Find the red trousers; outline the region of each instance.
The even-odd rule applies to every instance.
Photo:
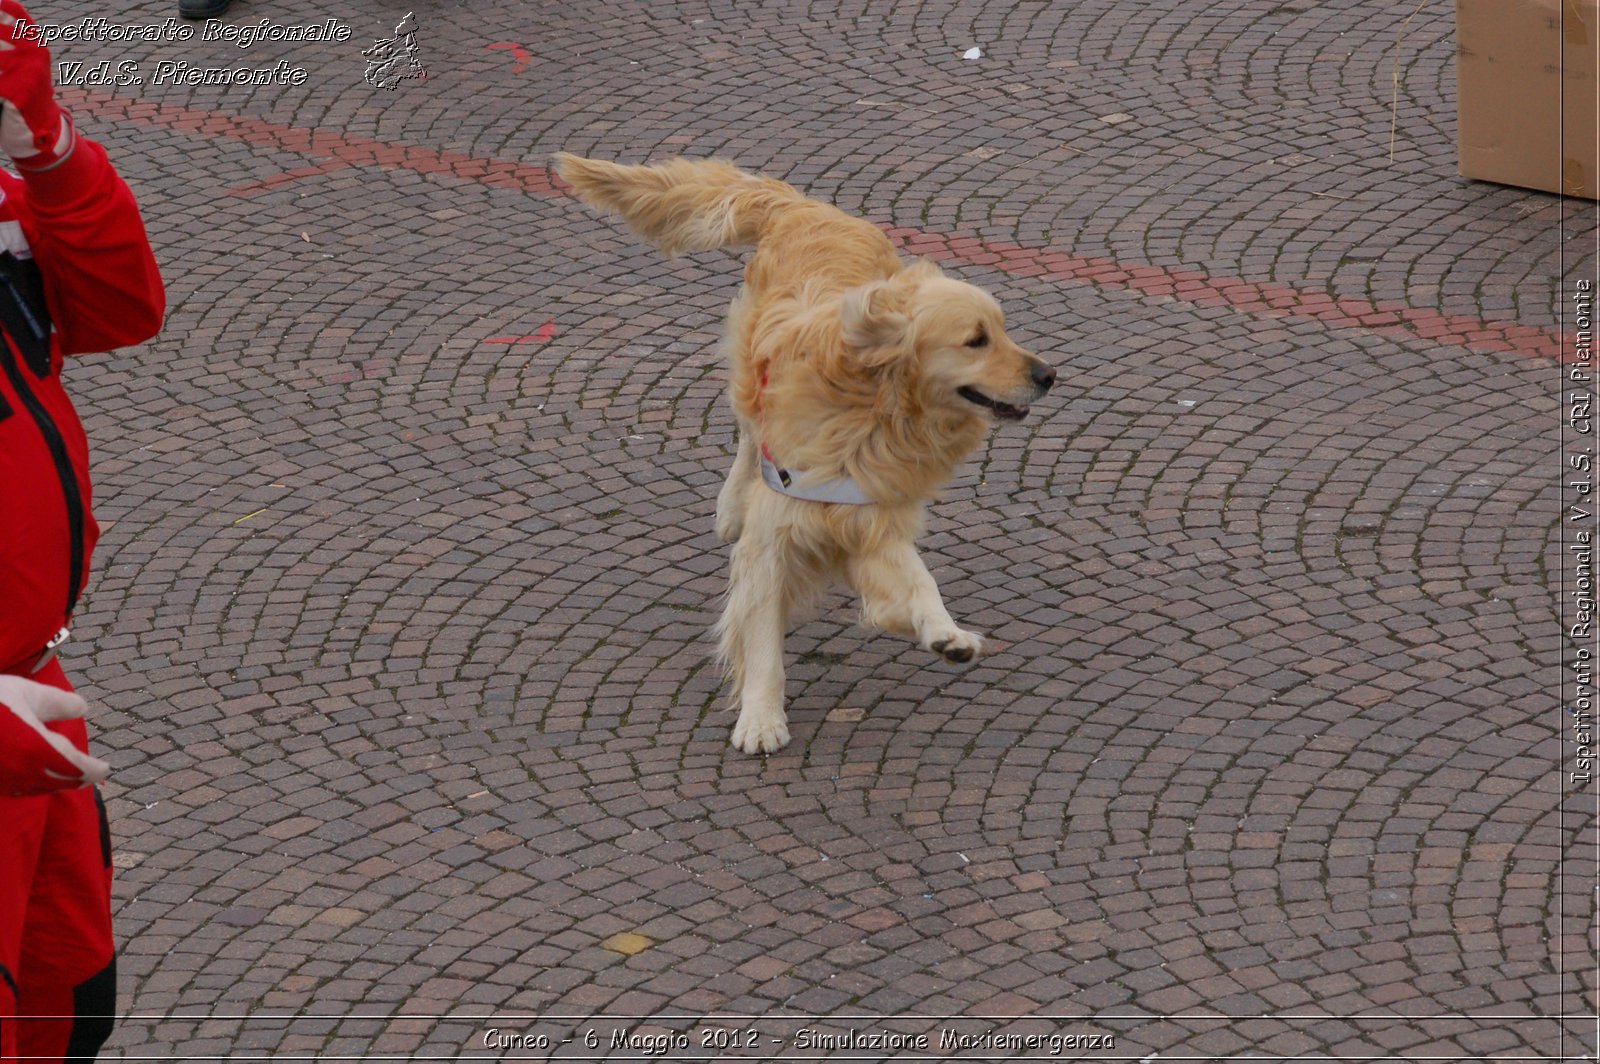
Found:
[[[115,957],[110,915],[110,841],[103,804],[94,788],[23,798],[0,797],[0,1060],[92,1061],[111,1031],[115,1007]],[[51,725],[86,752],[87,730],[80,719]],[[72,689],[58,663],[53,662],[32,679],[68,690]]]

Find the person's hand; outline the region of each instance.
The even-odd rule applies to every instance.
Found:
[[[35,22],[18,0],[0,0],[0,147],[20,166],[30,169],[44,169],[67,157],[74,142],[71,121],[55,100],[50,53],[34,35],[19,31],[18,21]]]
[[[44,727],[47,722],[84,716],[86,702],[76,694],[20,677],[0,674],[0,795],[33,796],[98,784],[110,774],[109,764],[78,751],[68,739]]]

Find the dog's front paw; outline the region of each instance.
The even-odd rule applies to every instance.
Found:
[[[753,713],[748,710],[742,710],[732,730],[731,745],[747,754],[764,754],[776,752],[789,742],[790,735],[784,714],[781,709],[775,713]]]
[[[923,643],[924,648],[940,654],[948,661],[954,663],[968,663],[981,654],[984,645],[982,637],[976,634],[957,629],[931,634]]]

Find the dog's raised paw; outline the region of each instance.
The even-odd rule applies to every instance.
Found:
[[[781,715],[775,718],[766,717],[754,718],[742,712],[733,728],[730,740],[732,746],[747,754],[766,754],[778,751],[790,741],[790,734],[785,720]]]
[[[953,645],[947,640],[940,640],[932,644],[932,649],[940,654],[948,661],[954,663],[966,663],[974,658],[974,649],[966,646]]]
[[[946,661],[958,664],[970,662],[980,653],[983,645],[982,638],[973,633],[959,631],[954,635],[932,641],[929,646],[933,651],[942,655]]]

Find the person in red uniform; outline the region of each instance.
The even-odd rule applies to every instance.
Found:
[[[101,351],[146,340],[158,331],[165,305],[162,284],[135,201],[99,145],[78,134],[55,100],[49,51],[14,31],[18,20],[31,18],[15,0],[0,0],[0,144],[21,176],[0,170],[0,490],[0,1059],[93,1060],[109,1034],[115,1009],[115,960],[110,917],[110,842],[102,804],[94,787],[110,770],[88,754],[84,709],[55,657],[83,588],[98,529],[91,514],[86,435],[62,385],[63,356]]]

